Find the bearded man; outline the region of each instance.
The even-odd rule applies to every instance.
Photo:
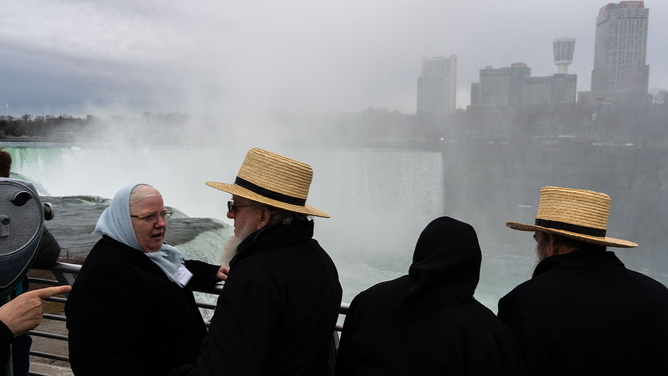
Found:
[[[170,375],[326,375],[331,347],[331,338],[339,311],[342,293],[335,266],[328,255],[312,237],[314,224],[308,216],[329,217],[326,213],[307,205],[306,201],[313,173],[309,165],[265,150],[254,148],[249,151],[233,184],[207,182],[209,186],[232,194],[232,201],[228,201],[228,218],[234,220],[235,233],[225,246],[224,256],[231,257],[229,274],[219,298],[208,336],[203,344],[195,367],[184,365],[173,371]]]
[[[534,237],[537,242],[537,254],[540,260],[530,280],[521,284],[499,301],[498,317],[514,329],[520,343],[529,375],[668,375],[668,289],[660,283],[644,275],[627,269],[614,253],[606,250],[606,246],[626,248],[638,247],[635,243],[605,236],[610,203],[609,196],[599,192],[555,187],[543,187],[535,226],[510,221],[506,225],[515,230],[535,232]]]

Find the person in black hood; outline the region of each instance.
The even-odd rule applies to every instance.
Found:
[[[344,325],[337,358],[336,375],[520,375],[526,374],[517,340],[511,329],[500,321],[491,311],[474,299],[473,294],[478,283],[482,256],[475,231],[470,225],[448,217],[441,217],[431,222],[423,231],[418,240],[408,275],[389,281],[380,283],[359,294],[351,303]]]

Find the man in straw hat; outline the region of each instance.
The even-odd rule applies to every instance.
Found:
[[[331,348],[331,338],[338,315],[342,293],[336,269],[329,256],[312,237],[314,225],[308,216],[329,217],[326,213],[307,205],[306,201],[313,173],[309,165],[262,149],[254,148],[248,152],[233,185],[207,181],[209,186],[232,194],[232,201],[227,202],[228,218],[234,219],[235,235],[226,245],[227,253],[232,253],[229,274],[219,298],[208,336],[202,346],[195,368],[185,365],[173,371],[171,375],[267,375],[271,374],[296,375],[325,375]]]
[[[668,375],[668,289],[660,283],[644,275],[627,269],[614,253],[606,250],[606,246],[626,248],[637,247],[635,243],[606,236],[606,227],[610,205],[610,196],[592,191],[544,186],[534,226],[510,221],[506,225],[515,230],[535,232],[539,262],[530,280],[521,284],[500,300],[498,316],[515,330],[521,345],[529,375]]]

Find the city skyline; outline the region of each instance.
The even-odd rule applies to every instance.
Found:
[[[569,103],[576,103],[577,74],[568,74],[568,67],[573,61],[576,38],[562,37],[553,40],[553,53],[554,63],[557,67],[557,73],[549,76],[531,76],[531,68],[523,62],[513,63],[508,67],[495,68],[491,65],[480,70],[479,81],[471,83],[471,103],[469,108],[481,108],[486,111],[516,111],[520,106],[533,105],[547,105]]]
[[[471,98],[470,88],[483,66],[503,67],[519,61],[531,67],[533,76],[549,76],[555,72],[551,42],[558,36],[577,38],[577,52],[568,72],[579,76],[578,91],[590,90],[594,53],[595,21],[599,11],[607,3],[593,0],[546,2],[530,7],[524,1],[512,0],[501,3],[487,0],[446,4],[437,0],[353,2],[349,0],[318,4],[297,0],[278,4],[261,0],[254,2],[201,0],[196,6],[172,1],[93,3],[70,0],[27,0],[5,4],[0,32],[0,103],[9,103],[11,116],[66,113],[70,115],[155,112],[193,112],[202,113],[276,111],[358,111],[373,106],[410,113],[416,112],[416,77],[420,74],[418,61],[423,57],[455,54],[458,58],[456,108],[466,108]],[[645,1],[645,7],[653,10],[648,29],[646,64],[651,65],[649,88],[668,88],[668,54],[662,46],[662,36],[668,34],[668,2]]]

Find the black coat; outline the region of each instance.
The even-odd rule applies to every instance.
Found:
[[[61,249],[59,243],[55,239],[51,232],[44,225],[42,233],[42,236],[38,252],[32,267],[37,268],[50,268],[57,262],[60,255]]]
[[[12,331],[3,323],[0,320],[0,376],[4,376],[6,374],[6,370],[10,355],[10,346],[14,338]]]
[[[513,327],[523,350],[526,364],[530,375],[668,375],[668,289],[660,283],[642,274],[626,269],[613,252],[600,251],[586,247],[567,254],[549,257],[539,263],[531,280],[520,285],[500,300],[498,316],[505,322]]]
[[[432,222],[421,234],[408,275],[376,285],[356,296],[351,305],[345,321],[337,360],[336,375],[509,375],[516,376],[525,374],[519,346],[511,328],[504,324],[489,310],[472,297],[479,278],[481,253],[475,232],[469,225],[447,217],[442,217]]]
[[[198,349],[206,335],[206,328],[193,296],[192,287],[211,287],[215,282],[215,277],[219,267],[196,261],[187,261],[186,266],[194,275],[189,284],[182,288],[168,280],[164,272],[143,253],[105,236],[94,246],[77,277],[65,307],[68,320],[70,361],[73,371],[78,376],[93,375],[165,375],[176,366],[185,363],[195,364]]]
[[[330,348],[330,341],[338,315],[342,293],[335,266],[327,254],[313,238],[313,222],[294,222],[289,226],[278,224],[267,227],[249,235],[238,247],[238,254],[230,261],[230,274],[219,297],[216,310],[211,322],[210,331],[202,347],[195,369],[188,366],[180,367],[172,375],[230,375],[321,375],[325,374]]]

